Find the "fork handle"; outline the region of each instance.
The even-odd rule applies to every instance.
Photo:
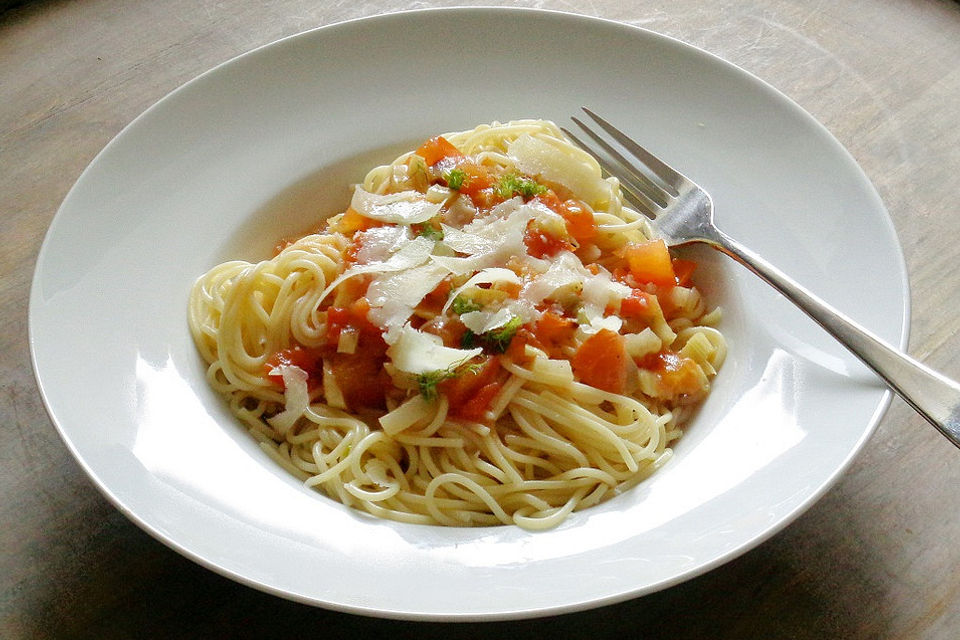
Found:
[[[854,321],[829,305],[765,260],[738,242],[718,230],[716,237],[707,242],[735,259],[768,283],[789,299],[873,370],[901,397],[955,445],[960,449],[960,383],[948,378],[888,344]]]

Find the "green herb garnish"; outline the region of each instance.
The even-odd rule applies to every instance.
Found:
[[[455,314],[460,315],[470,312],[478,311],[482,308],[480,304],[473,300],[465,297],[463,295],[459,295],[451,302],[451,309]]]
[[[480,369],[480,364],[465,364],[447,369],[428,372],[416,376],[417,381],[420,394],[425,400],[432,401],[436,399],[438,394],[437,387],[440,383],[446,380],[458,377],[467,373],[477,374]]]
[[[484,341],[496,350],[502,353],[506,351],[516,333],[522,325],[522,319],[518,316],[513,316],[506,324],[501,327],[494,329],[483,334]]]
[[[531,178],[511,173],[501,177],[495,189],[498,196],[505,200],[511,198],[515,195],[521,195],[525,200],[544,193],[549,189],[545,186],[540,184]]]
[[[447,184],[448,188],[459,191],[462,187],[467,176],[466,172],[460,169],[455,168],[445,173],[443,176]]]
[[[477,334],[467,328],[461,340],[461,348],[469,349],[474,347],[478,344],[490,351],[497,353],[503,353],[507,351],[512,340],[522,325],[522,319],[518,316],[513,316],[506,324],[500,327],[481,334]]]
[[[438,241],[443,240],[444,235],[442,229],[434,226],[428,222],[422,224],[416,232],[416,236],[425,237],[429,239]]]

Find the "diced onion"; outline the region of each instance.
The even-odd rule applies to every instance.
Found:
[[[284,386],[284,400],[285,410],[268,419],[268,423],[281,435],[285,435],[296,422],[306,411],[309,406],[309,394],[307,385],[308,375],[303,369],[294,365],[282,365],[271,370],[270,375],[279,374],[282,378]]]
[[[347,409],[345,398],[336,380],[335,375],[328,361],[324,361],[323,370],[323,386],[326,403],[331,406],[336,408]]]
[[[650,354],[659,352],[662,348],[662,343],[659,337],[648,327],[638,333],[632,334],[627,334],[624,336],[625,344],[625,348],[629,356],[634,359],[639,359]]]
[[[538,382],[553,385],[562,386],[570,384],[575,380],[570,362],[566,360],[554,359],[543,357],[535,357],[531,365],[531,372],[537,376]]]
[[[385,433],[392,436],[405,430],[422,420],[431,416],[434,410],[434,406],[420,395],[412,397],[392,411],[379,418],[379,422]]]
[[[339,335],[337,349],[337,353],[351,354],[355,353],[359,340],[359,332],[351,327],[342,329]]]

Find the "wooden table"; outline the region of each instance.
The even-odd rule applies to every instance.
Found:
[[[396,10],[459,3],[359,0],[355,2],[200,0],[37,0],[0,6],[0,262],[0,638],[52,638],[377,637],[455,638],[459,637],[746,638],[959,638],[960,626],[960,453],[897,399],[863,452],[833,490],[787,529],[729,564],[677,587],[619,605],[538,621],[459,625],[372,620],[299,605],[242,586],[199,567],[149,537],[105,501],[69,454],[43,410],[30,368],[27,335],[27,300],[35,258],[47,226],[69,188],[96,153],[134,117],[175,87],[212,66],[259,45],[319,25]],[[960,4],[943,0],[841,0],[812,3],[802,0],[650,0],[594,0],[584,3],[544,0],[516,4],[582,12],[647,27],[700,46],[749,70],[785,92],[827,126],[852,153],[879,190],[894,221],[905,252],[912,288],[911,353],[954,377],[960,377],[960,245],[956,242],[960,173]]]

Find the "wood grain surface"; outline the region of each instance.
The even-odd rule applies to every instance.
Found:
[[[26,305],[37,251],[58,206],[85,166],[126,124],[169,91],[216,64],[275,39],[324,24],[404,9],[475,3],[293,0],[39,0],[23,3],[0,2],[0,445],[0,638],[240,638],[279,637],[556,638],[921,638],[960,639],[960,453],[896,398],[861,455],[827,495],[781,533],[727,565],[671,589],[617,605],[543,620],[467,625],[386,621],[335,613],[282,600],[217,576],[175,553],[137,528],[101,496],[63,445],[42,406],[30,367]],[[682,39],[740,65],[780,89],[820,120],[851,152],[880,192],[899,234],[911,278],[911,353],[951,376],[960,378],[960,245],[957,241],[960,213],[960,4],[933,0],[715,0],[587,0],[581,3],[545,0],[510,4],[577,12],[627,22]]]

